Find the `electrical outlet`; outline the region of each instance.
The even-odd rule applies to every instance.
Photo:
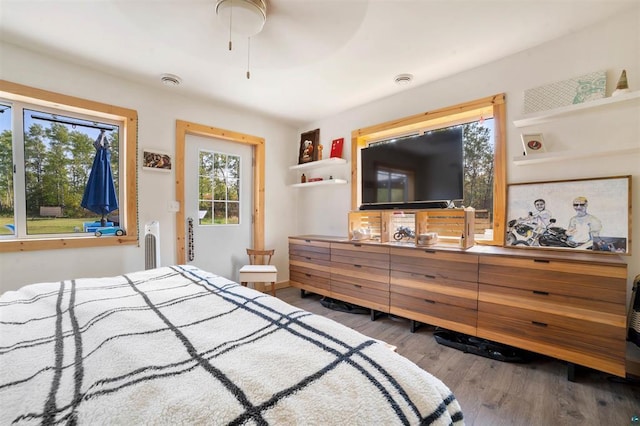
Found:
[[[180,209],[180,203],[177,201],[170,201],[168,205],[168,208],[170,212],[178,212]]]

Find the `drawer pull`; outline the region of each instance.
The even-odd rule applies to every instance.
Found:
[[[307,240],[309,239],[305,240],[305,242],[310,243],[311,241],[312,240]]]
[[[534,259],[533,261],[537,263],[550,263],[550,261],[545,259]]]
[[[311,260],[311,257],[305,257],[306,260]]]
[[[436,254],[437,252],[435,250],[425,249],[424,252],[427,253],[432,254]]]
[[[426,275],[426,274],[423,276],[429,279],[436,279],[436,276],[434,275]]]
[[[356,247],[362,247],[362,244],[353,244],[355,248]]]
[[[543,291],[532,290],[533,294],[542,295],[549,295],[549,292]]]
[[[543,327],[547,327],[548,325],[548,324],[541,322],[535,321],[531,321],[532,324],[536,326]]]
[[[435,304],[436,302],[432,300],[428,299],[424,299],[424,301],[431,304]]]
[[[360,285],[355,285],[354,283],[354,287],[359,288],[357,289],[361,289],[363,287]]]
[[[354,264],[354,267],[359,268],[363,267],[362,266],[357,264]]]
[[[305,273],[306,278],[307,277],[311,277],[311,274],[307,273]]]

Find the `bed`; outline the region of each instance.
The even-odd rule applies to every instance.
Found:
[[[464,424],[460,405],[446,385],[385,345],[335,322],[190,265],[177,265],[106,278],[79,279],[29,285],[19,290],[7,292],[0,297],[0,424],[180,424],[321,425]]]

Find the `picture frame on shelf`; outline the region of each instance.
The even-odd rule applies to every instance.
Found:
[[[153,149],[143,149],[142,158],[142,168],[145,170],[152,170],[159,171],[170,172],[172,168],[172,164],[171,157],[168,153],[160,151]]]
[[[535,154],[542,153],[546,152],[546,149],[543,134],[541,133],[532,133],[528,134],[523,134],[521,135],[524,152],[523,153],[525,156]]]
[[[299,157],[298,164],[305,164],[313,161],[317,161],[318,157],[318,151],[319,137],[320,129],[315,129],[301,134],[300,144],[299,149]]]
[[[631,203],[631,175],[610,177],[512,184],[507,187],[507,222],[504,246],[521,248],[552,249],[599,253],[631,255],[630,233]]]

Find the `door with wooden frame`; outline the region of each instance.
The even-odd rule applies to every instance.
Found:
[[[231,131],[178,120],[176,126],[176,198],[179,202],[180,208],[176,215],[176,232],[177,264],[192,263],[196,266],[237,281],[237,271],[241,265],[247,263],[246,247],[264,248],[264,139],[258,137]],[[199,163],[202,156],[212,158],[215,153],[232,160],[239,159],[240,169],[240,203],[238,223],[226,223],[219,226],[209,225],[212,216],[207,220],[200,221],[201,210],[206,210],[207,198],[206,191],[200,191],[201,177]],[[193,240],[190,246],[190,222]],[[215,215],[213,209],[208,211],[207,215]]]

